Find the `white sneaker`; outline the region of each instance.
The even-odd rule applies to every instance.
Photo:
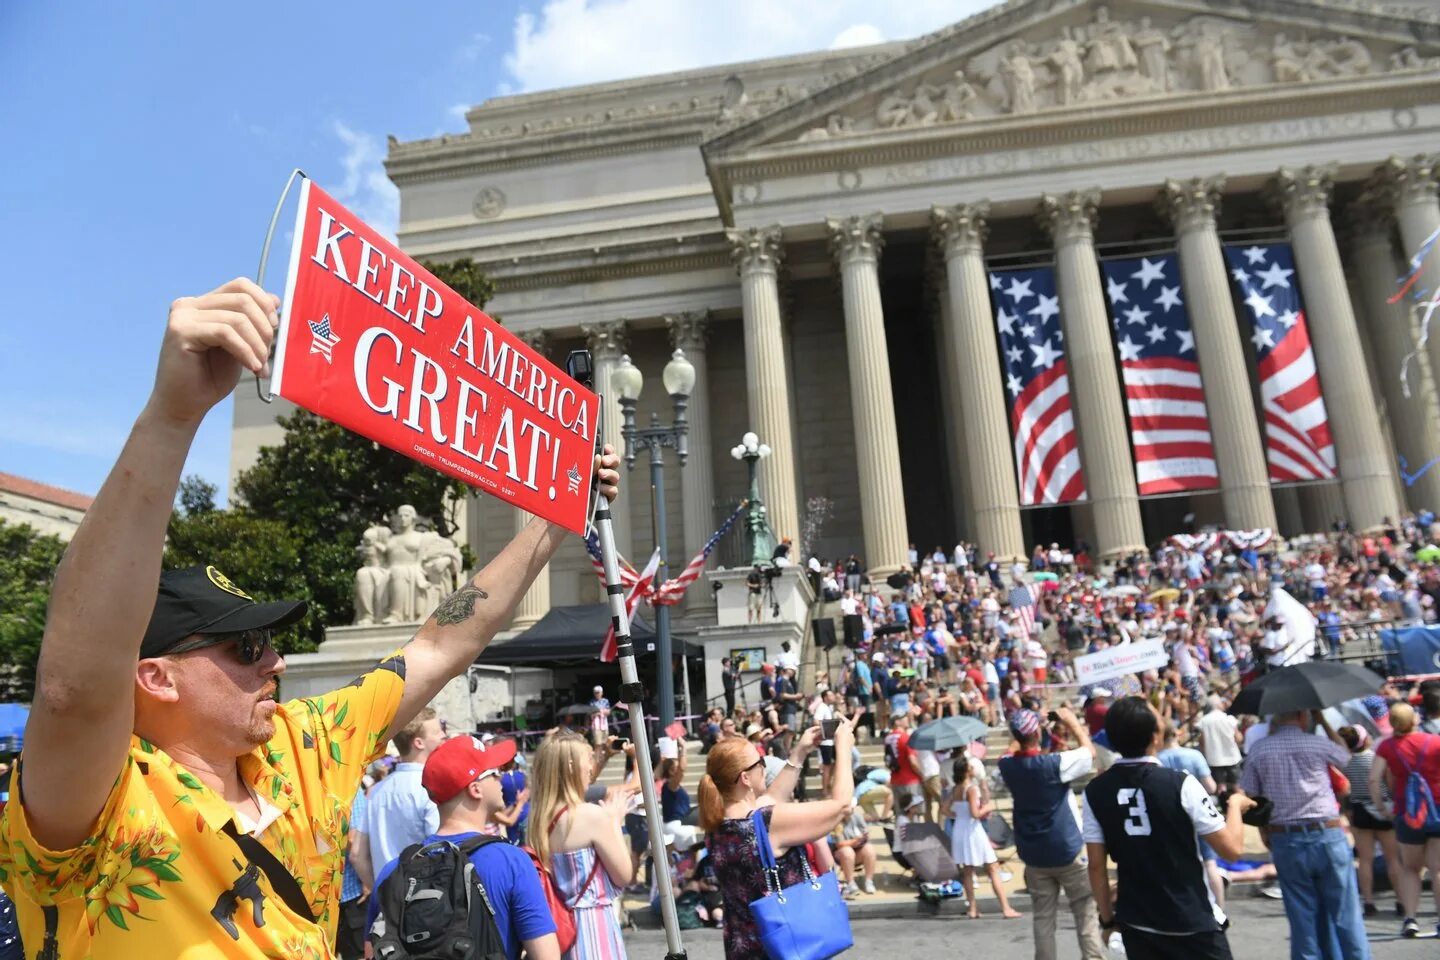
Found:
[[[1119,931],[1112,931],[1108,936],[1108,941],[1107,945],[1110,952],[1113,956],[1122,958],[1126,956],[1122,937]]]
[[[872,879],[867,879],[863,888],[865,894],[875,894],[877,891]]]
[[[860,895],[860,890],[856,883],[852,881],[845,885],[842,891],[842,896],[846,899],[851,899]]]
[[[999,872],[999,878],[1001,882],[1008,882],[1013,879],[1013,875],[1010,871],[1001,869]]]

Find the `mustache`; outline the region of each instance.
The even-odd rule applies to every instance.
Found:
[[[269,699],[275,699],[278,693],[278,684],[271,684],[257,696],[257,701],[263,701]]]

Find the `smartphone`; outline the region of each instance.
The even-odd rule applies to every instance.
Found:
[[[822,721],[821,728],[821,738],[823,742],[829,742],[834,740],[835,733],[841,721],[832,719]]]

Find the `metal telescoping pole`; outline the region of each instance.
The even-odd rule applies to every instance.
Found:
[[[610,506],[601,496],[594,514],[606,584],[607,596],[616,637],[617,661],[621,675],[620,700],[626,704],[630,717],[635,760],[640,780],[652,856],[652,867],[656,872],[663,924],[668,946],[667,960],[685,960],[686,956],[680,933],[658,799],[656,791],[643,705],[643,685],[639,680],[624,598],[624,588],[619,575]],[[604,435],[597,424],[597,436]],[[600,405],[602,421],[604,405]]]
[[[656,603],[655,608],[657,643],[656,662],[659,729],[663,732],[674,720],[674,704],[672,644],[669,605]],[[653,527],[659,560],[655,581],[657,585],[665,582],[668,573],[666,537],[667,533],[663,464],[663,446],[657,442],[651,442],[651,481],[654,516]]]

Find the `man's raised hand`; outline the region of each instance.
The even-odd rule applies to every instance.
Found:
[[[268,354],[278,321],[279,298],[266,292],[250,279],[237,278],[202,296],[178,298],[171,306],[150,404],[153,411],[179,423],[198,423],[212,406],[229,394],[238,382],[242,368],[261,376],[267,373]]]

